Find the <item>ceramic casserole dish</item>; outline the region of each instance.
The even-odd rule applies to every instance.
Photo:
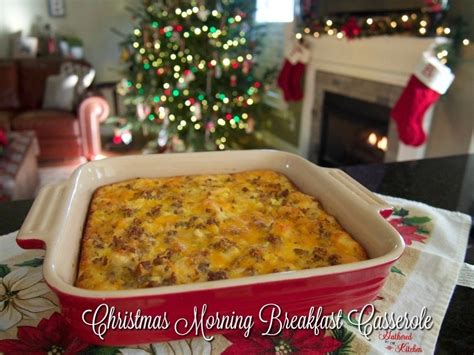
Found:
[[[65,183],[43,187],[36,199],[17,237],[18,244],[24,248],[45,248],[44,279],[59,298],[62,313],[76,333],[87,342],[105,345],[127,345],[176,339],[180,337],[172,326],[167,329],[108,329],[101,340],[87,322],[92,310],[103,304],[115,309],[115,314],[140,311],[142,315],[156,316],[166,312],[171,324],[178,318],[193,320],[194,307],[207,306],[207,314],[229,314],[252,315],[258,322],[258,313],[262,306],[269,303],[278,304],[282,310],[294,315],[306,314],[311,306],[322,306],[325,312],[354,309],[371,302],[377,295],[390,271],[390,267],[402,254],[404,247],[402,238],[381,215],[381,211],[391,208],[340,170],[319,167],[296,155],[269,150],[239,151],[127,156],[90,162],[79,167]],[[166,286],[133,290],[103,291],[86,290],[74,286],[84,226],[91,198],[95,190],[101,186],[137,177],[165,177],[185,175],[231,173],[267,168],[285,174],[301,191],[317,198],[325,210],[336,218],[339,222],[367,251],[369,259],[361,262],[303,270],[191,284]]]

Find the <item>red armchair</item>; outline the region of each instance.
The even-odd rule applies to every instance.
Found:
[[[84,157],[90,160],[101,152],[99,124],[108,116],[109,107],[106,101],[101,97],[88,94],[79,103],[73,112],[60,110],[42,109],[42,105],[45,88],[46,78],[50,75],[58,74],[64,59],[53,59],[46,58],[40,59],[0,60],[0,91],[0,128],[8,130],[32,130],[36,132],[40,148],[39,161],[63,160]]]

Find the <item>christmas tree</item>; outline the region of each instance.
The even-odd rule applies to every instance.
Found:
[[[227,149],[240,136],[253,130],[255,110],[262,84],[254,78],[255,62],[255,48],[253,19],[255,11],[255,2],[240,0],[183,0],[145,0],[142,8],[132,10],[135,24],[133,34],[127,36],[122,43],[122,60],[127,63],[128,73],[121,85],[129,112],[114,141],[128,143],[132,138],[129,131],[138,128],[161,147],[169,145],[173,137],[178,137],[184,142],[185,148],[192,150],[204,150]]]

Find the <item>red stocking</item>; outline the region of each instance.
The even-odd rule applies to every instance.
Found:
[[[394,107],[391,114],[393,118],[397,123],[397,127],[400,140],[407,145],[418,146],[422,144],[426,141],[426,135],[422,128],[423,118],[427,109],[438,100],[440,94],[424,85],[416,76],[412,75],[407,86],[404,90],[401,96]]]
[[[291,74],[292,68],[293,66],[288,59],[285,59],[283,67],[280,72],[277,80],[278,86],[282,89],[285,101],[287,101],[291,100],[291,93],[290,84]]]
[[[300,101],[303,97],[302,80],[307,62],[309,61],[310,51],[305,47],[299,43],[296,43],[295,46],[285,59],[284,65],[278,77],[278,85],[283,91],[285,101],[291,101],[289,100]]]
[[[428,108],[438,100],[440,96],[445,93],[454,79],[454,76],[449,69],[435,58],[424,53],[423,59],[416,69],[414,74],[410,78],[409,82],[394,107],[391,113],[392,118],[396,121],[400,140],[404,143],[415,147],[424,144],[426,140],[426,135],[422,127],[423,119]]]
[[[291,98],[295,101],[299,101],[303,98],[304,94],[302,85],[304,73],[305,73],[306,64],[305,64],[301,62],[297,62],[293,67],[291,74],[290,89],[291,87]]]

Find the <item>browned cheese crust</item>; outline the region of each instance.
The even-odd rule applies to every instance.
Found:
[[[367,255],[362,246],[343,230],[335,218],[327,214],[315,198],[299,191],[284,175],[269,170],[262,170],[230,174],[170,177],[166,178],[143,178],[121,182],[101,187],[94,193],[90,206],[83,239],[78,274],[75,285],[82,288],[97,290],[112,290],[142,288],[199,282],[304,269],[355,262],[367,259]]]

